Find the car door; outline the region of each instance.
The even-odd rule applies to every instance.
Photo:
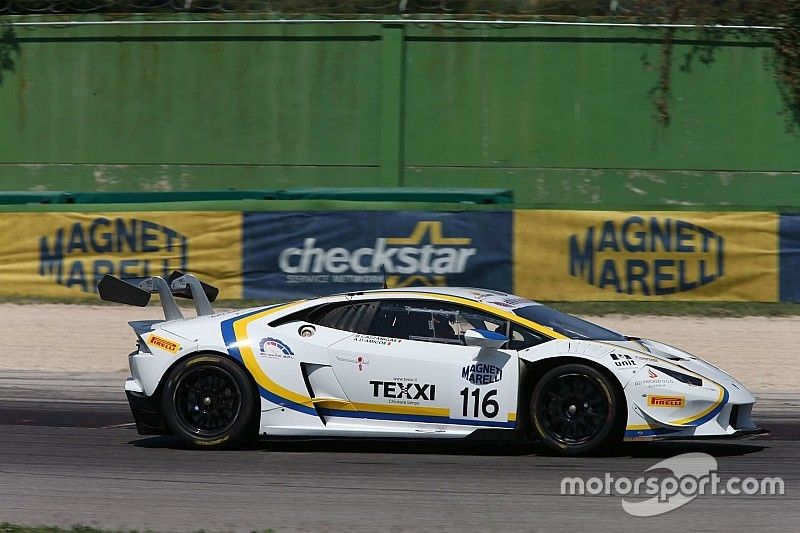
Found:
[[[505,350],[490,350],[464,345],[463,332],[470,328],[465,309],[431,300],[392,299],[381,302],[364,334],[356,334],[333,344],[329,349],[331,364],[341,385],[355,409],[350,415],[366,428],[417,434],[434,433],[468,433],[478,427],[513,427],[515,418],[517,369],[516,356]],[[505,322],[497,319],[492,327],[505,328]]]
[[[456,366],[453,376],[453,397],[455,402],[452,406],[452,417],[461,423],[476,427],[513,429],[516,425],[519,372],[517,352],[506,345],[499,349],[473,347],[468,351],[463,352],[458,360],[454,362]],[[493,331],[509,338],[510,325],[508,321],[489,313],[462,306],[453,306],[457,309],[456,322],[452,325],[457,335],[463,340],[466,332],[470,330]]]

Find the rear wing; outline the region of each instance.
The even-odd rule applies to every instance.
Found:
[[[125,280],[106,274],[97,285],[99,295],[102,300],[143,307],[147,305],[153,293],[158,293],[166,320],[178,320],[184,318],[175,298],[179,297],[193,299],[198,316],[209,315],[214,313],[211,303],[215,300],[219,292],[217,288],[202,282],[195,276],[178,271],[174,271],[167,280],[159,276],[143,278],[129,278]]]

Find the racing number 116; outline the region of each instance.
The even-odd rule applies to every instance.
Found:
[[[463,397],[463,403],[462,416],[467,417],[469,408],[470,396],[474,399],[473,406],[473,412],[472,417],[479,418],[479,408],[484,418],[492,418],[496,417],[499,411],[499,406],[496,400],[492,399],[493,396],[496,396],[498,391],[495,389],[486,392],[481,402],[480,394],[481,390],[475,387],[470,394],[469,387],[466,387],[458,393]]]

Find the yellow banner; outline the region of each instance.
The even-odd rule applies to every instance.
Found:
[[[62,297],[93,296],[97,283],[106,272],[121,277],[168,276],[173,269],[191,272],[204,281],[220,288],[222,298],[240,298],[242,294],[242,215],[238,212],[130,212],[107,213],[4,213],[0,216],[0,295]]]
[[[558,301],[605,300],[659,300],[778,301],[778,214],[762,212],[632,212],[529,210],[517,210],[514,215],[514,288],[516,293],[533,299]]]

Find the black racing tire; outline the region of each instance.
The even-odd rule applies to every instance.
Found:
[[[565,455],[578,455],[607,450],[621,443],[624,430],[625,412],[624,397],[613,380],[594,367],[581,364],[565,364],[549,370],[537,382],[532,392],[530,402],[530,414],[534,430],[542,442],[553,451]]]
[[[256,412],[255,403],[256,398],[254,388],[249,377],[241,367],[226,357],[215,354],[195,354],[181,361],[171,370],[164,384],[162,395],[162,406],[165,420],[175,436],[190,447],[209,449],[235,448],[251,435]]]

